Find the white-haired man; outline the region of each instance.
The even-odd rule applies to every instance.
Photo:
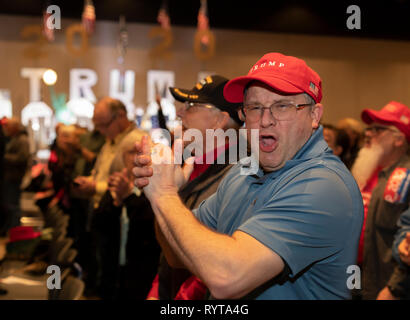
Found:
[[[408,107],[398,102],[392,101],[380,110],[364,109],[361,116],[363,121],[370,126],[365,131],[365,146],[360,152],[352,171],[359,181],[359,186],[369,186],[369,181],[365,182],[365,176],[370,177],[371,188],[367,205],[368,207],[364,233],[363,268],[363,286],[362,295],[364,299],[387,299],[402,298],[404,294],[403,286],[406,281],[407,273],[397,265],[392,257],[392,247],[395,234],[398,230],[397,222],[402,214],[409,206],[410,159],[407,154],[410,137],[410,111]],[[363,151],[367,156],[367,160],[363,160]],[[359,173],[367,170],[367,174],[361,175]]]

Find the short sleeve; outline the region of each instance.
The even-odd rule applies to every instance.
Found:
[[[205,200],[201,202],[197,209],[194,209],[193,212],[197,219],[202,223],[212,229],[216,230],[217,224],[217,208],[216,193],[215,193]]]
[[[362,220],[358,214],[358,207],[354,208],[352,197],[348,189],[340,177],[330,169],[322,168],[308,169],[286,184],[259,209],[254,212],[251,218],[246,221],[238,228],[242,231],[246,232],[281,256],[291,270],[293,276],[312,264],[337,253],[343,247],[347,237],[352,237],[352,217],[358,225],[356,229],[359,236]]]
[[[212,229],[215,230],[217,229],[217,223],[219,214],[221,209],[220,205],[222,202],[222,194],[224,194],[224,190],[229,183],[230,177],[234,176],[233,175],[231,170],[225,178],[223,178],[218,187],[216,192],[206,199],[200,203],[200,205],[195,209],[193,211],[194,214],[200,222]]]

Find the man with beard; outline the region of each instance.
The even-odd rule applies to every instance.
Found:
[[[392,247],[394,236],[398,229],[397,222],[401,215],[409,206],[409,199],[408,195],[410,174],[410,159],[407,154],[410,137],[410,111],[408,107],[393,100],[379,111],[368,109],[363,110],[361,117],[366,124],[370,125],[365,131],[365,146],[360,152],[352,171],[363,193],[365,206],[368,206],[364,239],[363,270],[363,290],[362,294],[364,299],[386,299],[403,298],[404,291],[403,286],[407,277],[406,272],[398,266],[392,257]]]
[[[364,221],[360,238],[358,252],[357,263],[361,268],[363,261],[364,236],[367,214],[372,192],[377,183],[379,173],[381,169],[379,165],[380,159],[383,153],[383,148],[377,143],[370,144],[370,130],[367,130],[365,135],[366,139],[366,144],[360,150],[357,155],[357,157],[351,170],[353,175],[357,182],[362,194],[364,210]]]

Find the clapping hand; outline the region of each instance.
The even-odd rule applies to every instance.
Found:
[[[180,186],[187,181],[193,169],[193,158],[187,159],[183,167],[179,164],[175,163],[174,155],[182,155],[182,140],[178,139],[174,141],[174,150],[167,146],[160,144],[154,145],[152,149],[149,144],[148,139],[145,135],[141,141],[136,143],[137,155],[135,161],[136,165],[132,171],[136,178],[134,184],[139,188],[143,188],[144,192],[148,199],[152,200],[156,197],[169,193],[176,194]]]
[[[109,178],[108,183],[109,189],[113,197],[115,206],[120,206],[125,198],[126,199],[132,192],[133,188],[132,178],[131,180],[129,177],[128,171],[125,167],[121,172],[116,172],[112,174]]]

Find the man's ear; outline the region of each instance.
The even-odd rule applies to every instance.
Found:
[[[311,111],[312,123],[312,127],[313,129],[317,129],[319,126],[320,120],[323,114],[323,105],[319,103],[318,103],[313,106]]]
[[[342,154],[343,150],[344,149],[340,146],[336,146],[335,149],[334,151],[333,149],[333,153],[338,156],[340,156]]]
[[[224,111],[223,111],[221,112],[220,112],[217,123],[218,128],[224,129],[227,125],[230,117],[228,113]]]
[[[245,121],[245,116],[242,108],[241,108],[237,110],[239,119],[242,121]]]
[[[400,132],[401,133],[397,135],[397,138],[396,138],[394,143],[395,147],[401,147],[406,143],[406,139],[405,135]]]

